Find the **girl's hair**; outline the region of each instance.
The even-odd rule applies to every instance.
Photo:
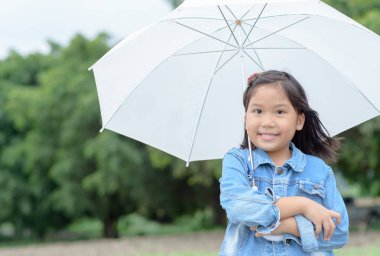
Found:
[[[277,84],[281,86],[294,108],[299,114],[303,113],[305,117],[305,122],[302,130],[296,131],[292,141],[302,152],[317,156],[328,162],[333,162],[337,160],[337,153],[340,148],[340,139],[331,137],[326,129],[321,122],[317,112],[310,108],[305,91],[299,82],[291,75],[285,72],[271,70],[260,73],[253,74],[248,80],[248,85],[243,95],[243,102],[246,113],[247,111],[249,102],[253,93],[259,87],[268,84]],[[244,130],[244,138],[241,147],[246,149],[248,146],[248,136],[246,130]]]

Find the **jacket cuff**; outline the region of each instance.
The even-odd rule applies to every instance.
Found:
[[[315,236],[314,227],[312,223],[306,218],[302,215],[298,215],[294,217],[297,223],[298,227],[298,229],[300,234],[301,242],[302,247],[304,251],[309,252],[317,250],[319,246],[318,242]]]
[[[290,245],[290,242],[293,241],[295,242],[302,247],[301,239],[297,237],[287,233],[285,235],[284,233],[283,242],[286,245]]]
[[[257,226],[257,232],[267,235],[272,233],[271,232],[277,228],[280,224],[280,211],[278,207],[274,205],[272,205],[272,208],[274,212],[275,217],[275,221],[270,225],[268,227],[262,226]]]

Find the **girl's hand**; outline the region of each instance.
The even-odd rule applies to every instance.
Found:
[[[336,227],[336,226],[333,220],[335,218],[338,224],[342,223],[341,222],[341,214],[332,210],[330,210],[319,204],[311,200],[305,205],[303,215],[313,223],[315,227],[315,234],[317,238],[323,229],[323,240],[330,240],[333,233]]]
[[[265,236],[265,234],[257,232],[255,234],[256,237],[261,237]],[[249,228],[251,229],[249,230],[253,231],[256,231],[257,228],[254,226]],[[273,231],[270,233],[273,234]]]
[[[297,237],[300,237],[297,224],[294,217],[289,217],[291,218],[282,219],[280,225],[274,230],[269,234],[272,235],[281,235],[287,233],[293,235]],[[256,232],[255,236],[258,237],[266,236],[264,234],[257,232]],[[256,227],[250,227],[251,232],[252,231],[256,231]]]

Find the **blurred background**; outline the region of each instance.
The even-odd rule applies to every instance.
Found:
[[[217,255],[226,222],[225,215],[219,204],[219,178],[221,174],[221,161],[192,162],[187,169],[184,162],[155,149],[109,131],[99,132],[101,124],[97,94],[93,74],[87,70],[93,64],[115,44],[130,33],[160,18],[180,4],[180,0],[105,1],[93,0],[54,2],[46,0],[33,1],[21,0],[0,0],[0,251],[0,255],[45,255],[42,251],[35,253],[17,254],[17,248],[28,249],[31,244],[45,246],[48,242],[85,240],[107,238],[123,242],[120,253],[90,254],[97,255]],[[333,167],[337,175],[338,187],[345,198],[351,219],[352,237],[365,237],[346,249],[338,250],[339,255],[357,255],[359,249],[362,255],[380,255],[380,237],[369,245],[365,235],[370,233],[372,240],[380,230],[380,118],[375,118],[338,136],[344,137],[340,160]],[[326,0],[324,1],[380,35],[380,0]],[[163,252],[142,245],[140,252],[126,252],[132,246],[128,241],[138,244],[137,236],[156,237],[148,243],[176,243],[159,237],[173,235],[180,238],[184,234],[198,234],[198,247]],[[212,248],[202,249],[205,239],[214,239],[207,244]],[[67,255],[57,250],[46,255]],[[183,237],[190,244],[188,237]]]

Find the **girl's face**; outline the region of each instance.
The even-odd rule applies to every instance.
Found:
[[[303,114],[298,114],[289,100],[281,85],[275,84],[263,84],[254,90],[250,99],[245,117],[245,127],[252,143],[257,147],[267,152],[276,165],[283,165],[291,155],[289,148],[289,144],[297,130],[302,130],[305,118]]]

